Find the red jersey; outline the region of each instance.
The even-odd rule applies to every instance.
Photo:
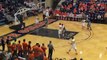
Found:
[[[34,53],[30,53],[28,56],[28,60],[34,60]]]
[[[41,46],[42,49],[45,54],[47,48],[45,46]]]
[[[45,55],[43,60],[48,60],[48,59]]]
[[[17,49],[15,44],[14,43],[11,47],[12,52],[13,51]]]
[[[22,50],[22,45],[21,44],[17,44],[17,48],[19,52],[20,51]]]
[[[22,43],[23,49],[24,50],[28,50],[28,44],[25,42]]]
[[[43,52],[43,51],[40,47],[36,46],[33,46],[34,56],[36,57],[40,56]]]
[[[7,46],[10,51],[12,51],[12,46],[13,45],[9,44]]]

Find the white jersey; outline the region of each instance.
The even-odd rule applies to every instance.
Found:
[[[86,24],[85,20],[82,20],[82,26],[86,26]]]
[[[59,29],[58,32],[58,34],[62,34],[62,29]]]
[[[64,24],[63,26],[62,24],[62,31],[65,27]]]
[[[59,25],[59,29],[62,28],[62,25]]]
[[[35,22],[36,25],[37,23],[38,25],[39,21],[36,17]]]
[[[49,12],[47,10],[45,14],[47,18],[48,16],[49,18]]]
[[[73,43],[72,46],[73,49],[77,49],[76,44],[77,43]]]
[[[74,49],[77,49],[75,41],[75,39],[73,39],[71,43],[71,47]]]
[[[46,9],[45,14],[46,17],[49,17],[49,11],[50,10]]]

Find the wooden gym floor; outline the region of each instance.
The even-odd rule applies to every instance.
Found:
[[[107,48],[106,50],[107,44],[107,25],[105,24],[98,24],[92,23],[92,31],[89,31],[85,29],[84,30],[81,28],[81,24],[80,22],[68,21],[59,20],[59,21],[53,23],[48,26],[48,28],[53,29],[58,29],[58,25],[59,23],[63,23],[65,26],[67,30],[71,31],[80,32],[75,36],[77,47],[78,55],[75,55],[75,54],[74,50],[71,50],[71,51],[68,55],[67,52],[71,46],[68,42],[70,42],[70,40],[66,40],[53,38],[40,36],[32,35],[28,34],[18,39],[19,40],[23,41],[21,40],[26,39],[27,41],[31,41],[32,43],[32,47],[36,42],[37,44],[37,42],[41,44],[41,43],[45,43],[46,47],[49,41],[52,41],[54,46],[55,50],[53,54],[53,58],[66,58],[66,60],[68,60],[74,57],[78,57],[76,58],[79,60],[82,56],[83,60],[107,60]],[[5,26],[0,26],[0,36],[1,36],[10,32],[15,31],[8,28],[10,27],[7,25],[3,25]],[[32,17],[31,17],[27,19],[24,21],[26,24],[26,26],[30,25],[34,23],[35,16],[34,16]],[[40,20],[42,20],[42,14],[39,15]],[[0,48],[1,50],[1,46]]]

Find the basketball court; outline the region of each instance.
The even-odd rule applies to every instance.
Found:
[[[55,50],[53,54],[53,59],[58,58],[66,58],[66,60],[68,60],[74,57],[77,57],[77,59],[83,58],[83,60],[106,60],[107,58],[107,48],[106,50],[107,44],[107,26],[106,24],[102,24],[92,23],[92,31],[90,31],[86,29],[83,30],[81,26],[81,22],[71,21],[58,20],[58,21],[52,23],[48,25],[48,28],[46,29],[42,27],[39,32],[39,33],[38,35],[35,31],[37,30],[30,32],[32,33],[29,33],[17,39],[18,42],[18,40],[22,41],[24,39],[28,40],[26,41],[30,41],[32,42],[32,46],[36,44],[37,43],[41,43],[39,44],[45,43],[46,47],[48,43],[50,41],[52,41],[52,42],[54,46]],[[68,42],[71,42],[71,38],[67,39],[59,39],[56,35],[58,34],[56,34],[59,27],[58,28],[59,23],[63,23],[64,24],[66,28],[69,33],[69,34],[66,35],[69,35],[71,32],[71,36],[73,32],[74,34],[73,36],[75,37],[77,46],[78,55],[75,55],[75,51],[73,50],[71,50],[71,51],[68,55],[67,52],[71,46]],[[4,26],[0,26],[0,36],[13,32],[14,30],[9,28],[9,26],[5,25]],[[31,17],[27,18],[29,19],[24,20],[24,21],[27,27],[28,26],[30,25],[35,23],[34,22],[35,16]],[[43,35],[46,33],[41,30],[48,30],[48,35],[46,34],[47,35]],[[39,16],[40,22],[42,19],[42,14],[40,14]],[[1,50],[1,46],[0,48]]]

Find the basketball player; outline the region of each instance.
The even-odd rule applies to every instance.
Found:
[[[91,25],[91,23],[90,18],[91,18],[88,14],[87,17],[87,28],[88,30],[92,30]]]
[[[82,28],[83,30],[86,26],[86,20],[82,20]]]
[[[60,38],[62,38],[62,23],[59,23],[59,25],[58,36]]]
[[[77,49],[74,37],[73,36],[70,44],[71,44],[71,47],[67,53],[68,53],[68,55],[71,50],[72,48],[75,52],[77,56]]]
[[[44,28],[47,29],[48,25],[48,17],[45,17],[44,22],[45,20],[45,24]],[[50,30],[44,30],[45,34],[48,35],[49,31]]]
[[[87,20],[87,28],[88,30],[92,30],[91,25],[91,21],[89,20]]]
[[[48,17],[49,17],[49,7],[47,7],[45,11],[45,16]]]
[[[60,22],[59,24],[59,28],[62,28],[62,24]]]
[[[37,16],[35,19],[35,24],[38,24],[39,22],[39,18]]]
[[[48,17],[45,17],[44,22],[45,20],[45,26],[47,29],[48,23]]]
[[[62,31],[65,27],[64,24],[60,24],[62,25],[61,28],[62,26]]]
[[[64,24],[63,23],[61,27],[62,31],[62,36],[64,39],[66,29],[65,28]]]
[[[43,20],[44,20],[46,16],[45,14],[46,12],[44,8],[43,13]]]
[[[58,37],[61,38],[62,38],[62,30],[63,29],[59,28],[58,33]]]

